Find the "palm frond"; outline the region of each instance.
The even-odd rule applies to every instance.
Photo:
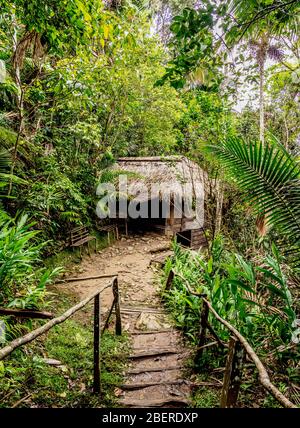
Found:
[[[5,150],[0,150],[0,174],[4,174],[8,172],[11,160],[10,157],[9,153]]]
[[[219,145],[208,146],[208,151],[216,156],[233,179],[245,193],[245,199],[251,203],[258,215],[265,215],[268,225],[275,227],[283,234],[288,237],[290,244],[289,249],[300,249],[300,168],[295,158],[288,154],[282,146],[274,143],[265,146],[260,142],[253,142],[249,144],[242,140],[237,138],[232,138],[222,141]]]

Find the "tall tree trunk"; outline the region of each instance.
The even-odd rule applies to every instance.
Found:
[[[17,89],[17,99],[18,117],[19,123],[18,130],[13,150],[12,162],[10,172],[10,176],[11,174],[8,191],[8,196],[11,196],[13,176],[17,158],[18,147],[21,135],[23,131],[24,125],[24,94],[22,86],[21,77],[21,71],[17,60],[14,69],[14,74],[15,82]],[[17,33],[17,22],[14,16],[13,23],[13,44],[14,54],[16,53],[18,44]]]
[[[260,116],[260,140],[264,146],[265,123],[265,119],[264,114],[265,116],[264,107],[264,64],[265,66],[264,60],[259,64],[259,68],[260,88],[259,102]]]

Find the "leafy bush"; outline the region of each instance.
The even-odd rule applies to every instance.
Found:
[[[37,309],[42,302],[46,289],[46,284],[60,271],[60,267],[51,271],[39,266],[41,261],[39,257],[40,251],[44,244],[36,244],[35,241],[38,231],[31,229],[34,223],[27,223],[28,218],[25,214],[16,220],[8,219],[3,214],[0,219],[0,304],[12,307],[27,308]]]
[[[213,306],[220,315],[234,325],[255,345],[265,340],[265,349],[286,345],[290,343],[293,330],[293,324],[296,318],[296,307],[289,288],[287,275],[284,273],[276,247],[272,246],[272,254],[268,255],[257,263],[246,260],[240,255],[225,250],[223,240],[218,236],[212,244],[209,257],[193,252],[185,250],[175,244],[174,248],[175,252],[174,257],[167,262],[165,268],[165,275],[167,275],[172,267],[179,275],[175,277],[173,286],[170,291],[165,293],[167,304],[173,312],[178,326],[182,327],[192,341],[196,343],[201,309],[201,302],[198,297],[190,295],[185,286],[186,281],[199,293],[206,293]],[[210,321],[222,339],[228,339],[228,331],[212,316]]]

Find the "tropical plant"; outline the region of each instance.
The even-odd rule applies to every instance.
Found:
[[[252,142],[248,144],[242,139],[232,137],[222,141],[217,145],[211,145],[207,147],[208,151],[218,158],[222,165],[227,171],[232,180],[237,183],[244,192],[244,198],[251,204],[258,215],[265,217],[267,226],[273,226],[288,239],[280,244],[286,249],[285,254],[295,256],[299,252],[300,244],[300,168],[296,158],[292,157],[280,144],[275,141],[265,146],[260,142]],[[295,261],[299,259],[299,253]]]
[[[47,271],[39,266],[40,260],[39,256],[41,248],[46,244],[36,244],[34,241],[39,231],[31,229],[34,223],[28,223],[28,218],[25,214],[15,221],[11,219],[0,218],[1,223],[0,242],[0,300],[1,304],[12,306],[36,308],[41,303],[46,291],[46,284],[50,281],[52,277],[60,272],[60,269],[55,269],[53,272]]]
[[[167,305],[174,315],[177,324],[193,342],[197,342],[201,308],[201,299],[191,294],[186,285],[187,284],[197,292],[206,294],[217,312],[232,324],[254,344],[259,344],[266,337],[268,341],[267,349],[287,344],[291,340],[293,329],[293,324],[296,318],[296,306],[288,284],[288,277],[284,272],[277,248],[273,245],[270,253],[263,259],[256,260],[256,263],[226,249],[224,240],[220,235],[211,243],[210,256],[206,257],[203,253],[196,254],[184,249],[177,245],[174,246],[174,256],[168,260],[164,268],[165,274],[163,282],[172,268],[175,272],[175,277],[171,289],[164,293]],[[212,316],[210,321],[222,339],[228,340],[228,331]]]

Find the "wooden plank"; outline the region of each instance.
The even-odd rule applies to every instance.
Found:
[[[150,308],[130,308],[122,306],[121,313],[150,313],[161,314],[165,314],[165,312],[164,311]]]
[[[78,241],[74,242],[72,245],[73,247],[80,246],[97,238],[90,236],[88,237],[87,237]]]
[[[169,349],[160,349],[156,351],[155,350],[139,352],[135,354],[130,355],[129,358],[132,359],[145,358],[155,356],[159,356],[175,354],[179,354],[180,352],[179,350]]]
[[[156,382],[129,384],[124,384],[120,386],[121,389],[126,390],[134,390],[141,389],[154,386],[173,385],[189,384],[188,383],[188,382],[182,379],[178,380],[170,381]]]
[[[73,228],[70,233],[73,234],[71,233],[75,233],[82,230],[87,230],[86,226],[79,226],[74,228]]]
[[[127,374],[138,374],[156,372],[160,372],[169,371],[180,370],[186,367],[183,365],[178,365],[180,366],[175,366],[156,368],[147,368],[135,369],[131,369],[127,371]]]
[[[43,319],[51,319],[55,316],[51,313],[47,312],[33,311],[35,310],[20,309],[0,308],[0,315],[20,317],[21,318]]]

